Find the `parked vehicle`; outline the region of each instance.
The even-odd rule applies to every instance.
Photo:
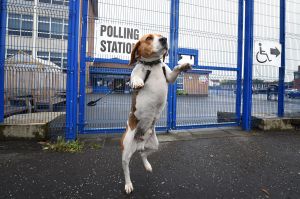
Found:
[[[287,95],[289,98],[300,98],[300,91],[296,89],[294,90],[289,92]]]

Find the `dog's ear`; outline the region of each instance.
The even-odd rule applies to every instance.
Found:
[[[134,46],[133,50],[131,52],[131,56],[129,64],[130,65],[134,64],[136,60],[137,51],[139,46],[140,46],[140,41],[138,41]]]
[[[165,57],[168,56],[168,49],[165,54],[163,56],[163,63],[165,61]]]

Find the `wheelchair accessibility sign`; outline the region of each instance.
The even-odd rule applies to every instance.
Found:
[[[261,65],[270,65],[280,67],[281,65],[281,44],[277,42],[263,41],[257,41],[255,42],[254,53],[254,64]]]

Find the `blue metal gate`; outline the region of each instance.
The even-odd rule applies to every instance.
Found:
[[[157,130],[185,129],[218,126],[239,125],[241,114],[241,89],[242,55],[243,11],[243,0],[228,2],[224,2],[225,8],[215,2],[213,7],[208,8],[203,3],[196,1],[182,1],[176,0],[138,3],[122,1],[99,1],[99,11],[95,21],[90,20],[94,17],[88,11],[88,0],[83,0],[81,50],[80,75],[79,116],[79,133],[120,132],[124,130],[130,108],[131,100],[130,94],[131,90],[128,84],[132,68],[128,66],[129,55],[132,47],[139,37],[147,33],[159,33],[168,37],[170,47],[169,56],[166,62],[172,68],[177,65],[179,59],[193,59],[193,70],[180,75],[176,83],[169,86],[168,102],[157,124]],[[221,11],[224,12],[221,19],[213,19],[214,14]],[[95,106],[87,106],[89,102],[102,97]],[[94,35],[87,36],[90,27],[95,27]],[[207,20],[213,23],[213,28],[208,28]],[[229,62],[225,60],[227,56],[231,57]],[[222,31],[217,27],[222,25]],[[196,24],[205,24],[200,27]],[[230,34],[225,33],[230,29]],[[206,44],[201,42],[206,40]]]
[[[60,127],[65,128],[66,140],[75,140],[77,132],[84,133],[122,132],[125,128],[131,103],[129,79],[132,68],[128,66],[131,49],[142,34],[150,33],[160,33],[168,38],[170,49],[166,62],[172,69],[180,62],[193,62],[193,70],[181,74],[175,84],[169,86],[168,102],[157,124],[157,130],[165,131],[208,127],[241,125],[244,130],[251,130],[251,117],[258,114],[282,117],[286,113],[293,115],[300,113],[299,103],[296,98],[300,91],[300,67],[296,66],[300,62],[297,57],[299,50],[298,18],[299,12],[294,12],[299,4],[293,1],[278,0],[274,2],[234,0],[227,1],[167,0],[142,1],[138,0],[60,0],[56,1],[48,0],[1,0],[0,41],[0,123],[13,123],[12,116],[22,114],[25,122],[35,120],[34,112],[44,112],[43,117],[49,118],[62,116]],[[279,42],[282,46],[280,67],[273,68],[261,75],[257,75],[262,69],[253,65],[253,43],[261,39]],[[257,82],[263,82],[262,86],[277,85],[276,96],[278,101],[268,101],[264,92],[256,95]],[[87,106],[88,103],[100,98],[95,106]],[[36,60],[27,64],[26,59]],[[265,21],[272,21],[272,24],[264,24]],[[42,64],[42,68],[33,69]],[[255,32],[254,27],[262,33]],[[286,9],[289,11],[286,18]],[[287,43],[284,41],[287,34]],[[269,73],[276,74],[271,77]],[[13,74],[18,73],[18,78]]]

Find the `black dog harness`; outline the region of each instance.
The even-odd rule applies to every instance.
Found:
[[[160,58],[159,60],[157,60],[150,62],[143,61],[139,60],[138,62],[144,65],[146,65],[152,67],[154,65],[161,63],[161,62]],[[150,74],[151,74],[151,70],[147,70],[146,73],[146,75],[144,79],[144,83],[146,83],[147,79],[148,79]],[[167,82],[166,71],[165,66],[163,66],[162,69],[163,69],[163,73],[165,77],[165,78]]]

